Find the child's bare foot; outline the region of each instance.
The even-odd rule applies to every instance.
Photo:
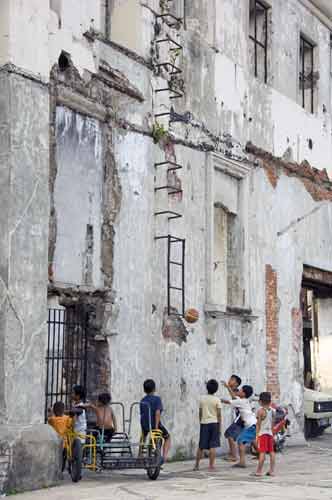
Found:
[[[216,467],[214,466],[209,466],[208,469],[208,471],[212,472],[216,471]]]
[[[259,472],[255,471],[257,472],[252,472],[250,475],[250,476],[255,477],[263,477],[263,473],[261,472]]]
[[[200,469],[198,465],[195,465],[193,469],[193,471],[199,471]]]

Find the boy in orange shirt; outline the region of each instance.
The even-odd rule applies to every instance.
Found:
[[[65,410],[64,402],[60,401],[56,401],[53,407],[53,415],[48,417],[48,424],[52,426],[57,433],[58,433],[60,437],[64,438],[67,431],[72,428],[72,418],[64,414]]]

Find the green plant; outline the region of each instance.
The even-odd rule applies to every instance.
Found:
[[[169,7],[168,2],[167,0],[160,0],[159,4],[160,6],[161,13],[163,14],[169,11]]]
[[[11,489],[6,492],[6,496],[13,496],[18,494],[18,491],[15,489]]]
[[[152,131],[152,135],[154,142],[154,143],[158,143],[167,135],[167,131],[162,124],[160,124],[157,122],[153,124]]]
[[[174,65],[181,52],[181,49],[179,48],[175,48],[177,49],[172,49],[170,52],[170,62]]]

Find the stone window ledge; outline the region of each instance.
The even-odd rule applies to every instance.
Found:
[[[258,318],[258,316],[254,314],[251,308],[245,308],[238,306],[230,306],[218,304],[212,304],[206,303],[204,307],[204,311],[207,317],[214,319],[218,319],[228,317],[232,317],[240,319],[249,320],[254,320]]]

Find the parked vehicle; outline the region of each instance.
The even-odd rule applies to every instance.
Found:
[[[290,424],[288,417],[288,410],[286,407],[278,406],[274,406],[275,412],[275,424],[273,428],[274,438],[274,446],[276,452],[282,452],[287,438],[287,429]]]
[[[326,428],[332,425],[332,395],[306,388],[304,390],[304,405],[305,427],[305,438],[316,437],[322,434]]]

